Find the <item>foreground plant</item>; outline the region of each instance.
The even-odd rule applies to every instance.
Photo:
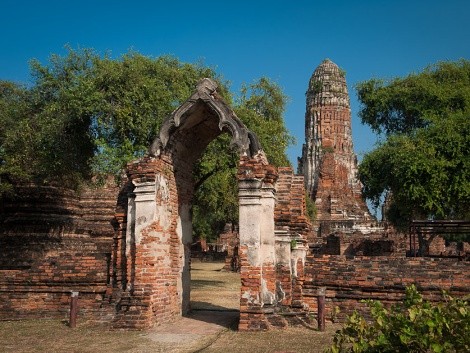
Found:
[[[406,288],[406,295],[403,303],[387,309],[378,301],[368,300],[366,302],[370,310],[371,322],[356,312],[349,316],[344,327],[335,334],[333,346],[326,351],[329,353],[356,352],[470,352],[470,311],[468,299],[456,299],[444,293],[444,301],[437,304],[424,300],[414,285]]]

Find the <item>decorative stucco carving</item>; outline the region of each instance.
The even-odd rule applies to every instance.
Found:
[[[208,78],[203,78],[198,82],[196,90],[188,100],[187,100],[168,117],[163,123],[158,136],[154,140],[149,149],[150,156],[158,156],[168,145],[173,135],[179,127],[186,125],[195,125],[199,122],[194,120],[201,119],[200,114],[193,114],[200,104],[201,104],[212,114],[218,118],[218,127],[220,131],[227,130],[232,137],[231,145],[239,150],[241,155],[252,157],[261,151],[261,146],[257,137],[254,133],[249,130],[245,126],[232,110],[224,101],[217,92],[218,87],[216,82]]]

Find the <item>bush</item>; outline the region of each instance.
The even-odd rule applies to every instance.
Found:
[[[470,352],[470,311],[468,299],[455,299],[444,292],[444,301],[436,304],[424,300],[414,285],[406,288],[406,295],[403,303],[387,309],[378,301],[368,300],[367,302],[372,320],[368,321],[362,316],[356,312],[349,316],[344,327],[335,333],[333,346],[326,351],[329,353],[356,352]]]

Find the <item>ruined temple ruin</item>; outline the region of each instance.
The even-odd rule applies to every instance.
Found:
[[[295,324],[308,324],[311,317],[317,313],[317,296],[320,291],[326,295],[326,318],[341,320],[354,309],[362,310],[365,305],[362,300],[373,298],[392,303],[402,300],[405,286],[414,283],[428,299],[437,300],[443,289],[458,297],[470,293],[470,262],[454,258],[406,257],[406,239],[373,224],[360,196],[360,186],[356,178],[356,161],[352,150],[349,103],[344,78],[337,66],[328,60],[321,64],[312,77],[307,96],[307,139],[300,168],[304,175],[295,175],[290,167],[275,167],[269,164],[255,134],[248,130],[218,93],[216,83],[209,79],[202,79],[191,96],[166,119],[146,156],[128,164],[121,185],[107,185],[98,189],[84,188],[78,192],[55,185],[16,185],[16,197],[0,199],[0,320],[35,318],[67,318],[72,293],[78,293],[80,321],[103,322],[115,328],[144,329],[173,320],[190,312],[190,247],[192,243],[191,204],[194,190],[193,165],[209,143],[222,133],[228,133],[240,154],[237,181],[239,192],[238,249],[240,278],[239,330],[263,330]],[[305,184],[317,205],[319,218],[312,224],[306,212]]]
[[[300,301],[301,281],[292,282],[292,276],[299,273],[306,255],[306,235],[310,230],[303,197],[303,179],[293,176],[292,169],[286,168],[280,172],[268,163],[255,134],[248,130],[218,94],[216,82],[202,78],[191,96],[165,120],[147,155],[129,164],[121,187],[104,190],[100,201],[100,192],[77,194],[60,188],[25,186],[19,198],[4,201],[2,210],[0,282],[0,317],[39,317],[64,315],[71,292],[80,292],[82,318],[94,321],[107,321],[115,328],[146,328],[170,321],[190,311],[190,249],[192,238],[191,204],[194,190],[193,167],[209,143],[222,133],[229,133],[240,156],[238,177],[239,197],[239,248],[241,291],[239,328],[243,330],[266,329],[273,325],[286,325],[285,320],[273,319],[279,305],[289,306]],[[276,206],[276,186],[284,202]],[[292,240],[299,244],[293,249]]]

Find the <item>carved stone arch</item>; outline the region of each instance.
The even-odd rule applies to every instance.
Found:
[[[164,121],[158,135],[149,148],[148,156],[128,165],[127,171],[129,192],[123,196],[122,208],[127,212],[121,217],[113,266],[117,270],[114,297],[120,298],[116,318],[117,326],[126,326],[142,328],[173,319],[190,311],[190,246],[192,242],[192,223],[191,210],[194,191],[193,167],[211,141],[224,132],[231,134],[231,144],[239,149],[240,157],[238,174],[239,200],[239,254],[241,261],[241,280],[244,284],[240,301],[240,326],[245,329],[265,321],[263,310],[267,310],[277,303],[274,280],[275,272],[274,225],[275,183],[278,176],[276,167],[269,165],[256,135],[248,129],[217,93],[217,83],[207,78],[200,80],[194,93]]]
[[[202,153],[207,144],[223,131],[227,131],[232,137],[231,142],[231,146],[237,148],[241,156],[247,156],[250,158],[261,152],[261,146],[256,135],[248,129],[219,95],[217,92],[218,85],[214,81],[208,78],[204,78],[197,83],[197,88],[193,95],[170,115],[164,122],[157,137],[154,140],[149,149],[149,155],[155,157],[159,156],[163,151],[167,151],[171,147],[174,140],[178,135],[178,130],[195,129],[190,135],[201,142],[200,146],[192,146],[198,148],[198,153]],[[198,127],[210,127],[209,132]]]

